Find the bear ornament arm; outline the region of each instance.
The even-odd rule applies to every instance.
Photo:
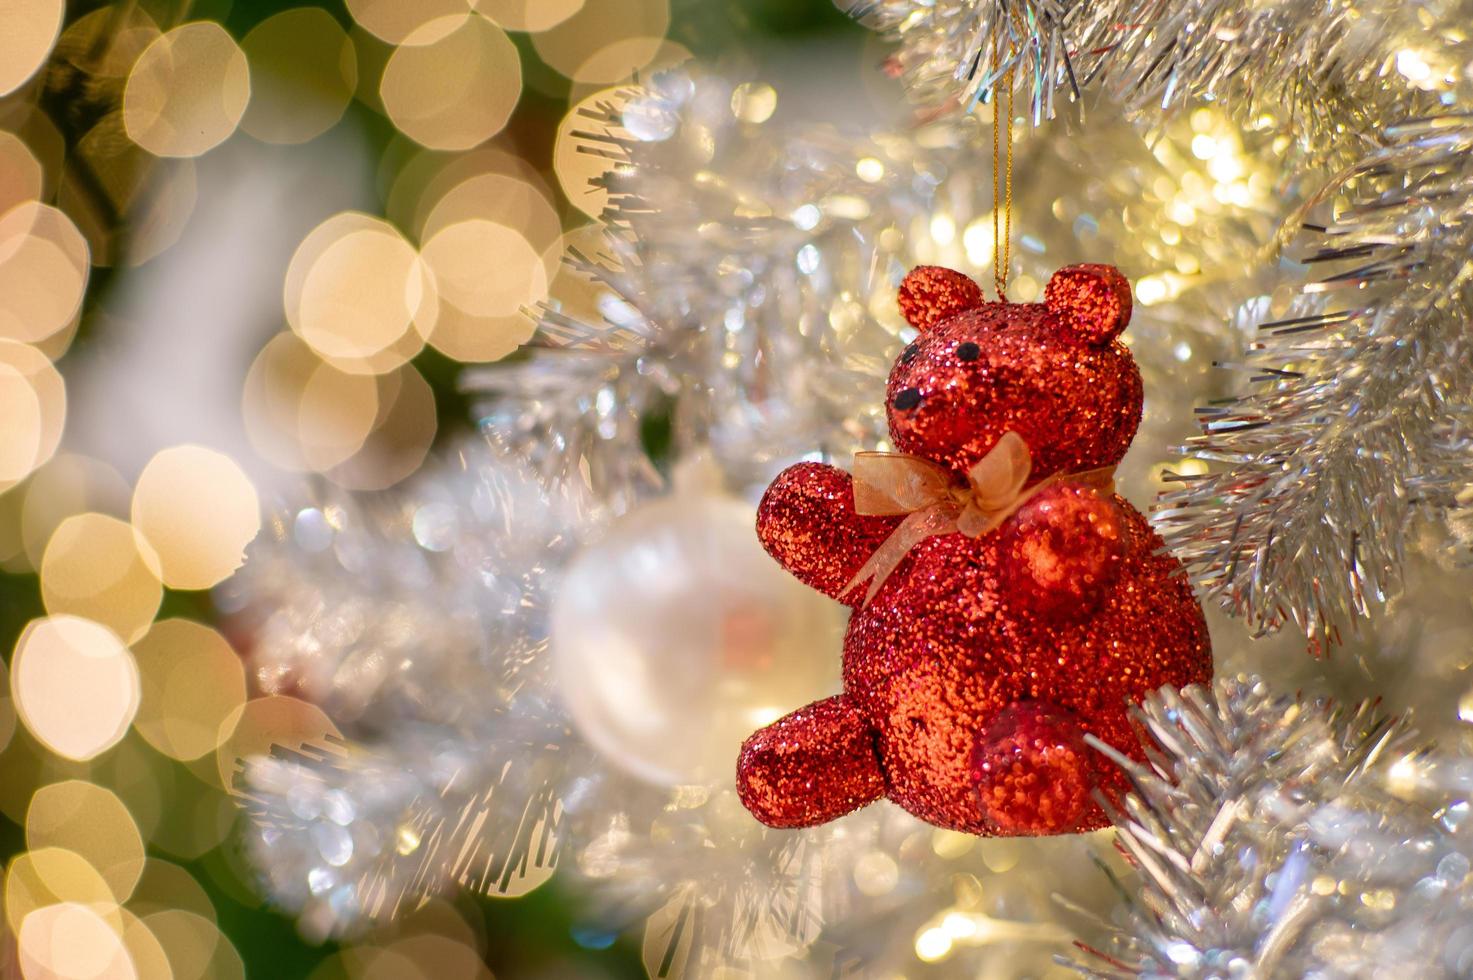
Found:
[[[1030,498],[1000,530],[1000,581],[1009,604],[1053,617],[1082,615],[1094,609],[1118,578],[1128,547],[1129,526],[1116,500],[1087,486],[1062,482],[1048,487]]]
[[[843,593],[857,572],[899,524],[901,518],[864,516],[855,512],[851,474],[827,464],[799,463],[783,471],[767,490],[758,508],[757,534],[768,553],[803,583],[837,600],[856,607],[864,601],[866,591],[862,586]]]

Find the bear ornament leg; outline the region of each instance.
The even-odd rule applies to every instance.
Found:
[[[743,745],[738,763],[738,791],[742,802],[759,821],[773,828],[800,828],[824,823],[875,801],[884,796],[885,786],[870,728],[844,694],[809,704],[751,735]]]
[[[1044,702],[1024,701],[1007,708],[993,719],[974,746],[971,775],[982,813],[1003,835],[1054,835],[1084,830],[1085,817],[1094,809],[1091,794],[1096,784],[1092,763],[1096,754],[1085,744],[1083,732],[1069,712]]]

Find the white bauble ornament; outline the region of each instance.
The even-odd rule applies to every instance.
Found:
[[[560,693],[579,733],[614,765],[648,782],[666,785],[732,783],[738,751],[746,736],[795,707],[839,691],[837,650],[845,617],[844,608],[796,581],[763,551],[754,532],[754,509],[735,499],[714,493],[679,494],[643,506],[623,517],[571,563],[560,585],[552,613],[552,647]]]

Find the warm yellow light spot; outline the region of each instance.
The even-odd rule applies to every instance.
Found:
[[[157,564],[156,557],[142,553],[148,547],[126,522],[96,512],[70,516],[58,526],[46,547],[41,566],[41,592],[49,614],[70,614],[99,622],[130,643],[147,632],[162,600],[162,586],[150,567]]]
[[[40,163],[23,141],[12,133],[0,131],[0,215],[3,215],[19,204],[38,199],[43,192],[43,171]]]
[[[156,39],[140,56],[128,79],[124,95],[124,122],[129,138],[150,152],[163,157],[194,157],[208,151],[228,138],[238,126],[250,99],[250,75],[246,56],[221,26],[208,20],[183,24]]]
[[[967,225],[962,236],[963,246],[968,262],[979,268],[991,267],[993,260],[993,248],[995,240],[990,214],[974,220]]]
[[[615,88],[592,93],[570,108],[559,123],[553,154],[553,169],[564,192],[571,203],[593,218],[599,218],[607,204],[608,196],[604,189],[593,185],[593,181],[613,169],[614,162],[600,155],[579,151],[586,142],[577,133],[609,128],[612,136],[631,139],[629,133],[618,126],[607,127],[604,123],[590,119],[586,112],[602,113],[603,108],[611,106],[616,114],[624,102],[622,90]]]
[[[1190,142],[1193,155],[1200,160],[1210,160],[1218,153],[1219,147],[1218,141],[1213,137],[1205,133],[1197,133]]]
[[[28,978],[55,978],[69,980],[137,980],[138,974],[119,931],[93,909],[81,904],[67,902],[40,908],[28,914],[21,923],[16,936],[17,954],[22,974]]]
[[[1426,81],[1432,75],[1432,69],[1425,59],[1422,53],[1413,49],[1403,49],[1396,55],[1396,65],[1398,72],[1414,84]]]
[[[328,736],[340,736],[339,731],[320,708],[307,702],[284,696],[270,696],[249,701],[229,714],[221,724],[219,746],[216,752],[217,770],[221,787],[232,788],[239,761],[249,757],[269,754],[273,744],[295,749],[307,743],[320,743]]]
[[[239,957],[230,942],[209,918],[181,909],[169,909],[144,915],[141,920],[154,936],[166,955],[174,978],[192,977],[228,980],[243,977]]]
[[[441,150],[465,150],[484,142],[503,129],[519,99],[522,85],[520,58],[515,46],[503,30],[485,18],[474,14],[446,33],[447,19],[435,20],[417,29],[388,60],[379,89],[386,113],[401,131],[424,146]]]
[[[951,936],[943,929],[936,927],[931,927],[920,932],[915,941],[915,951],[918,958],[925,962],[934,962],[942,959],[949,955],[953,944]]]
[[[588,56],[570,76],[574,82],[569,99],[576,100],[591,91],[603,88],[611,83],[631,80],[675,67],[689,61],[693,56],[689,49],[677,43],[662,38],[626,37],[604,46]]]
[[[326,472],[350,459],[362,449],[379,420],[379,384],[374,377],[344,372],[329,364],[319,364],[306,380],[300,394],[295,432],[305,469],[316,472]]]
[[[282,333],[273,338],[260,353],[248,372],[243,399],[243,414],[248,436],[256,450],[276,465],[289,469],[322,472],[350,459],[364,444],[379,417],[378,383],[368,374],[349,374],[323,361],[294,334]]]
[[[197,446],[181,446],[161,451],[146,465],[137,482],[132,503],[132,522],[157,554],[158,572],[164,584],[177,589],[203,589],[213,586],[233,572],[242,563],[244,550],[260,528],[259,502],[253,484],[236,463],[225,455]]]
[[[87,620],[68,615],[31,621],[18,640],[11,668],[11,692],[21,719],[35,738],[56,754],[76,760],[89,760],[117,743],[126,732],[138,707],[138,674],[131,654],[111,630]]]
[[[34,202],[20,204],[0,217],[0,338],[32,343],[42,341],[70,325],[78,313],[88,277],[90,262],[88,243],[69,217],[55,208]]]
[[[43,907],[69,901],[87,905],[113,918],[115,903],[112,890],[97,870],[77,853],[59,848],[42,848],[23,853],[12,860],[4,877],[5,890],[2,903],[7,924],[13,933],[28,914]]]
[[[208,626],[182,619],[168,619],[155,624],[146,637],[132,647],[140,675],[141,700],[134,724],[144,739],[162,754],[181,760],[194,760],[218,748],[223,721],[246,702],[245,673],[240,659],[223,636]]]
[[[856,885],[860,892],[868,896],[879,896],[891,893],[898,883],[899,877],[898,865],[892,857],[880,851],[869,851],[862,855],[855,863],[853,874]]]
[[[930,234],[937,245],[944,247],[951,244],[954,240],[956,235],[956,224],[950,215],[938,214],[932,217],[930,224]]]
[[[426,381],[411,364],[377,378],[379,411],[373,430],[353,458],[328,472],[329,479],[346,488],[356,490],[376,490],[385,489],[413,474],[425,460],[437,428],[434,393]]]
[[[284,305],[287,322],[317,353],[356,373],[392,369],[417,352],[432,329],[439,306],[433,280],[411,245],[388,222],[352,211],[328,218],[304,238],[290,261],[284,285]]]
[[[121,940],[140,980],[151,980],[156,977],[162,980],[177,980],[170,965],[166,952],[152,932],[130,908],[121,908],[116,911],[122,922]]]
[[[55,531],[67,517],[86,512],[126,513],[133,488],[114,470],[100,461],[74,454],[58,454],[34,473],[26,483],[21,511],[20,535],[26,558],[32,568],[40,569],[44,556],[44,551]]]
[[[587,0],[477,0],[474,5],[476,10],[488,17],[507,30],[535,33],[547,30],[564,21],[582,9]]]
[[[253,137],[272,143],[293,144],[306,142],[328,130],[340,120],[357,85],[358,73],[354,44],[330,14],[317,7],[302,7],[281,12],[260,23],[242,39],[241,46],[249,62],[252,87],[250,103],[241,127]]]
[[[878,159],[873,157],[865,157],[858,161],[855,168],[857,176],[868,183],[874,183],[883,179],[885,172],[884,164]]]
[[[442,300],[473,316],[508,317],[548,297],[548,278],[541,256],[516,228],[480,219],[473,219],[452,225],[437,233],[424,247],[423,258],[434,274]]]
[[[64,0],[0,0],[0,82],[0,96],[5,96],[17,89],[35,74],[45,62],[60,32],[65,8]]]
[[[477,220],[504,226],[518,232],[541,257],[545,279],[551,281],[560,271],[562,223],[546,189],[535,176],[500,172],[478,172],[456,180],[457,175],[449,173],[426,189],[423,201],[423,217],[417,220],[421,242],[428,242],[452,225]]]
[[[578,78],[579,73],[597,51],[619,41],[634,40],[643,46],[643,61],[634,67],[642,67],[655,57],[668,30],[670,21],[668,0],[622,0],[618,3],[593,1],[584,3],[578,11],[555,26],[533,35],[532,42],[542,60],[567,77],[589,82],[616,81],[621,79]]]
[[[32,851],[52,846],[78,854],[97,870],[107,884],[116,903],[126,902],[132,894],[144,868],[144,844],[138,828],[125,803],[106,788],[82,780],[69,780],[44,786],[32,797],[25,823],[27,845]]]
[[[732,114],[738,119],[744,122],[758,124],[765,122],[774,114],[777,103],[777,92],[770,84],[759,82],[748,82],[739,85],[733,90],[731,101]]]
[[[148,858],[128,905],[131,910],[141,917],[167,909],[180,909],[192,912],[215,922],[215,912],[207,893],[194,876],[177,864],[155,858]]]
[[[367,31],[385,42],[395,45],[403,43],[431,21],[440,21],[450,29],[466,19],[474,5],[473,0],[347,0],[347,7],[354,20]]]

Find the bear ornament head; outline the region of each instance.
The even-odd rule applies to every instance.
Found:
[[[1067,267],[1052,275],[1040,304],[985,302],[977,284],[961,273],[927,265],[913,270],[900,285],[899,304],[903,315],[921,335],[900,354],[889,378],[885,405],[895,448],[963,472],[983,458],[1007,431],[1016,432],[1032,450],[1032,479],[1113,466],[1124,456],[1140,422],[1143,384],[1130,352],[1118,339],[1132,312],[1130,283],[1112,266],[1093,264]]]

